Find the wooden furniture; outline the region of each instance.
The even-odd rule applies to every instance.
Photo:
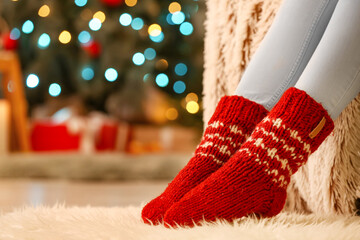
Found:
[[[30,145],[28,133],[27,108],[27,103],[25,97],[24,89],[20,64],[19,60],[16,53],[11,51],[0,51],[0,63],[1,85],[2,91],[5,98],[8,102],[10,106],[10,122],[9,151],[16,151],[25,152],[30,151]]]

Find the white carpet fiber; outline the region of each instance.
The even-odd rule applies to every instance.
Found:
[[[360,239],[360,217],[345,217],[341,216],[323,217],[318,217],[311,215],[303,215],[282,213],[275,218],[258,220],[253,218],[244,218],[232,223],[223,223],[219,222],[189,229],[184,228],[178,229],[168,229],[162,226],[150,226],[141,222],[140,217],[141,207],[113,208],[73,207],[69,208],[62,206],[51,207],[25,208],[0,216],[0,240],[7,240],[31,240],[61,240],[112,240],[143,239],[147,240],[176,239],[249,239],[270,240],[277,239],[281,240],[302,239],[311,240],[309,239],[323,240],[335,239],[347,240]]]

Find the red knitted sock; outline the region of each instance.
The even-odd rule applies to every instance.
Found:
[[[142,211],[142,219],[147,223],[157,224],[162,221],[165,213],[171,205],[179,200],[190,190],[197,185],[222,166],[240,147],[240,146],[250,134],[258,122],[265,117],[268,112],[264,107],[251,101],[239,96],[225,96],[220,101],[204,133],[202,140],[195,151],[193,156],[188,163],[178,174],[161,195],[153,200],[144,207]]]
[[[289,88],[278,103],[270,112],[256,127],[251,135],[232,158],[221,168],[196,187],[189,192],[166,212],[164,222],[170,226],[185,225],[190,226],[203,220],[212,221],[218,219],[230,220],[248,215],[253,213],[262,216],[274,216],[282,210],[286,197],[286,189],[289,183],[291,175],[297,171],[299,167],[305,164],[310,154],[316,150],[333,129],[333,122],[323,107],[304,92],[295,88]]]

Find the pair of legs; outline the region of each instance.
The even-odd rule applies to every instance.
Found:
[[[144,207],[142,217],[145,222],[157,223],[163,221],[172,226],[181,225],[192,225],[202,220],[214,220],[218,218],[229,220],[254,213],[263,216],[273,216],[280,212],[284,205],[286,197],[286,190],[292,174],[305,164],[310,154],[315,151],[333,129],[333,121],[347,105],[360,91],[360,27],[360,0],[285,0],[273,24],[249,65],[236,91],[236,96],[222,97],[215,112],[193,157],[163,193]]]
[[[285,91],[289,88],[294,86],[299,89],[303,90],[320,103],[329,113],[332,119],[336,119],[344,108],[353,100],[360,91],[360,0],[285,0],[278,13],[268,33],[251,60],[235,93],[261,104],[268,110],[272,109]]]

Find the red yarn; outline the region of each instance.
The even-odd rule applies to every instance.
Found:
[[[164,218],[165,223],[175,227],[177,223],[182,226],[190,226],[203,220],[212,221],[219,219],[231,220],[252,214],[269,217],[278,214],[284,206],[286,198],[286,189],[289,183],[291,175],[297,171],[299,167],[305,164],[310,154],[316,150],[333,129],[333,122],[324,108],[304,92],[295,88],[289,88],[278,103],[270,112],[256,127],[251,135],[232,158],[221,168],[187,194],[167,211]],[[314,138],[308,136],[315,129],[319,130]],[[324,117],[326,121],[323,127],[317,127]]]
[[[258,122],[268,113],[264,107],[239,96],[225,96],[220,101],[212,117],[209,122],[202,139],[193,156],[188,163],[179,173],[162,194],[146,205],[142,211],[142,219],[147,223],[157,224],[161,222],[166,211],[170,208],[172,204],[178,201],[189,191],[222,166],[240,147]]]

